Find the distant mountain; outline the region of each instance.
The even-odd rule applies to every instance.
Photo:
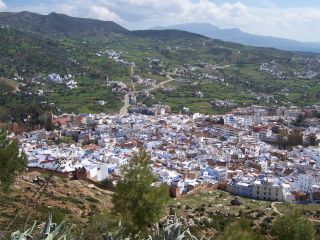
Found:
[[[162,29],[158,30],[139,30],[131,31],[129,34],[134,36],[148,38],[156,38],[159,40],[165,40],[181,38],[181,39],[186,38],[191,40],[196,38],[199,39],[208,39],[208,37],[195,33],[190,32],[188,31],[171,29],[167,29],[161,30]]]
[[[0,26],[9,26],[13,28],[35,32],[48,34],[81,35],[92,35],[99,34],[106,35],[120,33],[124,33],[128,32],[128,30],[115,23],[111,21],[104,21],[91,19],[71,17],[63,14],[53,13],[48,15],[44,15],[23,11],[25,12],[14,13],[4,12],[0,12]]]
[[[246,45],[254,46],[259,47],[269,47],[281,49],[281,50],[294,51],[311,52],[320,53],[320,43],[313,43],[301,42],[293,40],[286,39],[273,37],[269,36],[262,36],[251,34],[244,32],[237,28],[223,29],[212,25],[208,23],[189,23],[183,24],[170,26],[166,27],[157,27],[152,30],[173,29],[187,31],[194,33],[200,34],[211,38],[238,43]]]

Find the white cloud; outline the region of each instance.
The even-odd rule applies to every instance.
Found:
[[[169,25],[188,22],[208,22],[218,26],[227,28],[236,27],[248,32],[264,35],[272,35],[282,37],[291,38],[303,41],[320,41],[320,33],[316,32],[315,29],[320,29],[320,8],[278,8],[271,0],[263,0],[259,7],[252,7],[252,5],[245,5],[241,1],[234,3],[227,2],[219,5],[209,0],[200,0],[196,1],[188,0],[168,0],[164,1],[154,0],[110,0],[106,1],[101,1],[121,18],[124,19],[126,24],[132,28],[148,28],[161,25]]]
[[[6,9],[7,7],[4,1],[2,0],[0,0],[0,11]]]
[[[89,11],[87,16],[90,17],[102,20],[116,21],[118,22],[122,20],[115,14],[116,13],[111,12],[108,8],[94,5],[89,7]]]

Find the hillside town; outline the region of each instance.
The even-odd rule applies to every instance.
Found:
[[[28,167],[59,173],[70,178],[80,177],[97,183],[107,179],[115,185],[121,178],[121,166],[127,164],[139,149],[145,148],[150,158],[150,167],[159,180],[153,184],[167,183],[170,187],[170,196],[178,198],[184,195],[207,192],[220,189],[235,195],[255,199],[296,203],[320,203],[320,197],[320,121],[317,117],[320,111],[320,105],[302,109],[295,107],[286,108],[282,107],[274,108],[256,106],[234,109],[230,114],[209,116],[197,113],[186,115],[171,113],[170,107],[157,104],[148,109],[148,114],[135,113],[122,115],[96,114],[65,114],[58,116],[52,116],[52,123],[56,126],[54,131],[40,130],[20,133],[15,136],[19,140],[21,149],[28,155]]]

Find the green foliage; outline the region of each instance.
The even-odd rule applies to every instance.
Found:
[[[67,136],[69,137],[63,137],[57,140],[56,143],[57,144],[63,143],[68,144],[75,144],[76,142],[72,136],[71,137]]]
[[[285,148],[289,148],[295,146],[302,145],[303,143],[303,137],[301,131],[297,129],[293,129],[289,134],[287,132],[281,131],[278,136],[278,138],[276,144],[280,147]]]
[[[83,229],[79,229],[82,230],[74,235],[76,239],[78,238],[82,240],[104,240],[104,236],[106,235],[114,229],[117,229],[114,231],[119,231],[119,227],[118,223],[116,218],[108,213],[102,212],[91,217],[87,225]],[[81,236],[80,238],[78,237]]]
[[[57,40],[45,37],[42,35],[33,34],[25,31],[21,31],[13,29],[0,29],[0,52],[1,56],[0,63],[0,75],[11,77],[17,73],[21,74],[24,70],[24,74],[30,77],[43,71],[47,71],[64,72],[79,67],[69,61],[65,61],[69,54],[61,46]]]
[[[315,238],[315,230],[313,226],[309,220],[303,216],[297,210],[293,210],[287,214],[278,218],[274,223],[271,229],[271,234],[278,240],[314,240]]]
[[[160,31],[134,31],[130,32],[113,23],[103,23],[91,20],[70,18],[66,16],[56,15],[38,17],[31,13],[4,17],[0,21],[9,22],[11,29],[0,29],[0,79],[3,75],[7,80],[0,80],[0,95],[0,121],[6,121],[12,117],[20,123],[25,119],[18,116],[21,111],[14,111],[16,106],[22,110],[23,115],[28,115],[27,106],[35,98],[38,105],[44,101],[55,113],[67,112],[84,113],[115,112],[121,108],[123,95],[111,91],[110,87],[106,87],[106,79],[124,82],[128,84],[130,78],[128,65],[109,59],[106,55],[98,56],[94,53],[111,49],[121,53],[121,57],[128,62],[135,62],[138,76],[164,81],[163,71],[168,72],[184,64],[202,66],[201,62],[222,66],[230,66],[223,69],[213,69],[201,66],[199,70],[183,77],[191,83],[186,84],[178,81],[174,82],[174,91],[170,93],[164,93],[160,90],[152,92],[155,98],[143,98],[142,100],[146,105],[160,102],[171,105],[173,111],[178,112],[184,107],[188,107],[191,111],[212,114],[218,114],[230,111],[233,106],[217,107],[213,104],[215,100],[231,100],[238,106],[248,106],[252,104],[268,105],[271,103],[280,104],[289,102],[301,106],[311,105],[320,101],[320,94],[319,79],[297,79],[293,72],[306,72],[310,68],[304,61],[315,56],[304,54],[300,54],[270,49],[249,47],[215,40],[209,40],[204,47],[203,43],[208,39],[202,36],[181,31],[170,30]],[[65,85],[50,82],[45,78],[49,73],[72,74],[79,85],[77,89],[68,89]],[[282,72],[287,75],[286,79],[278,79],[270,74],[259,71],[259,66],[263,63],[276,60]],[[200,74],[205,73],[225,80],[222,82],[201,80],[194,73]],[[256,97],[262,93],[272,95],[272,102]],[[162,64],[149,64],[146,58],[158,58]],[[46,118],[40,113],[34,120],[38,122],[46,122]],[[197,98],[192,94],[196,91],[204,92],[204,98]],[[96,104],[97,99],[106,101],[106,106],[100,106]],[[139,91],[148,88],[142,84],[136,86]],[[39,89],[44,90],[43,97],[35,94]],[[11,79],[17,75],[22,76],[16,82]],[[12,92],[18,85],[22,92]],[[46,27],[38,24],[42,22],[46,22]],[[49,130],[53,126],[47,126]],[[27,29],[32,31],[23,31]]]
[[[17,174],[22,171],[23,171],[26,166],[27,162],[26,156],[22,152],[22,154],[19,153],[19,149],[17,141],[12,141],[8,139],[7,135],[6,130],[0,129],[0,188],[4,191],[8,191],[15,179]]]
[[[251,226],[249,221],[244,219],[240,219],[238,222],[231,224],[227,227],[220,238],[220,240],[259,240],[263,239],[261,235],[253,230]]]
[[[149,160],[145,151],[141,150],[135,155],[128,165],[123,167],[122,172],[124,179],[117,184],[115,193],[112,198],[112,201],[114,205],[114,212],[119,214],[127,232],[134,235],[140,232],[143,234],[146,232],[148,225],[158,222],[164,212],[165,206],[169,198],[168,186],[163,184],[158,188],[151,185],[157,180],[153,174],[149,166]]]
[[[197,238],[190,233],[189,229],[184,229],[183,225],[176,216],[172,223],[167,223],[160,229],[158,224],[156,224],[156,228],[148,237],[144,237],[141,233],[135,234],[131,234],[126,231],[126,227],[119,221],[116,226],[114,223],[105,224],[110,221],[111,216],[101,214],[96,216],[89,222],[88,227],[85,231],[81,234],[80,239],[87,240],[128,240],[132,239],[151,240],[173,240],[190,239],[197,240]],[[114,232],[109,230],[114,229]]]
[[[110,180],[110,179],[107,178],[103,179],[101,182],[100,180],[100,184],[104,187],[109,188],[113,188],[114,186],[113,182]]]
[[[307,140],[307,145],[313,146],[317,146],[318,145],[320,141],[316,139],[318,138],[317,137],[316,134],[311,133],[311,134],[308,135]]]
[[[297,126],[298,127],[304,127],[305,125],[305,118],[303,114],[299,114],[299,115],[295,121],[293,121],[293,125]]]
[[[11,234],[11,240],[28,240],[32,239],[37,240],[66,240],[71,238],[67,238],[69,234],[69,230],[67,229],[68,230],[63,229],[64,223],[64,222],[59,223],[61,224],[56,224],[52,222],[52,216],[50,213],[48,220],[42,229],[40,234],[34,233],[36,225],[36,223],[30,228],[23,232],[17,231]]]

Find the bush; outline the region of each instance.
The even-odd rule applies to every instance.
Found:
[[[227,227],[223,233],[220,239],[221,240],[258,240],[262,239],[262,236],[260,234],[253,230],[249,221],[244,219],[240,219],[239,221],[232,224]]]
[[[271,230],[271,234],[279,240],[314,240],[315,238],[315,230],[313,226],[308,219],[301,215],[301,213],[296,210],[294,210],[289,213],[285,215],[280,217],[276,220],[272,226]]]

